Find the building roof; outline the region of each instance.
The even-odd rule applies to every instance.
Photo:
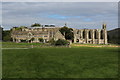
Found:
[[[30,33],[34,35],[38,35],[47,34],[49,33],[46,31],[41,31],[43,32],[39,31],[13,31],[12,34],[17,35],[28,35],[26,34]]]

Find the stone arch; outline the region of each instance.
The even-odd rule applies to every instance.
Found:
[[[83,32],[83,39],[85,39],[85,29]]]
[[[96,34],[98,34],[97,30],[95,30],[94,35],[95,39],[98,39],[98,35]]]
[[[92,39],[91,32],[92,31],[88,31],[88,38],[91,39]]]
[[[101,33],[100,39],[104,39],[103,34],[104,33],[102,29],[100,32],[100,35]]]

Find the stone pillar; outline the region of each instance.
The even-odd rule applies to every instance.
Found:
[[[104,30],[104,44],[108,44],[107,39],[107,32],[105,28]]]
[[[85,34],[86,37],[86,43],[88,43],[88,30],[85,31],[86,35]]]
[[[81,43],[80,39],[81,35],[80,29],[78,34],[79,38],[79,43]]]
[[[73,31],[74,35],[74,43],[76,43],[76,32],[77,34],[76,30]]]
[[[92,44],[94,44],[94,38],[95,40],[94,34],[95,36],[94,31],[93,29],[92,32]]]
[[[80,34],[82,40],[83,38],[83,30],[79,31],[81,32],[81,36]]]
[[[98,30],[98,44],[100,44],[100,31],[102,30]]]

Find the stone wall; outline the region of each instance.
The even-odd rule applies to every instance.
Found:
[[[107,33],[106,28],[103,27],[103,29],[74,29],[73,33],[74,31],[74,43],[84,43],[97,44],[107,44]]]

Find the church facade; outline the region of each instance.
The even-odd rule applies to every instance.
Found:
[[[21,30],[16,30],[16,28],[12,28],[12,31],[11,36],[13,40],[13,42],[17,42],[17,43],[25,41],[28,42],[40,42],[40,40],[38,39],[42,38],[43,40],[43,42],[47,42],[51,40],[52,39],[56,40],[61,39],[65,39],[65,36],[61,34],[62,33],[58,30],[62,27],[48,26],[46,27],[38,27],[26,28],[28,27],[24,28],[20,29]],[[107,44],[107,35],[106,24],[103,24],[102,27],[102,29],[73,29],[74,38],[73,43],[79,43],[83,44],[87,43],[92,44]]]

